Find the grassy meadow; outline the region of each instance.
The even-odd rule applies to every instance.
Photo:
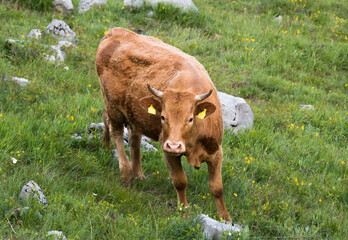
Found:
[[[193,0],[200,13],[183,13],[172,7],[161,5],[153,9],[153,18],[147,18],[147,8],[136,10],[123,5],[123,0],[109,0],[106,5],[92,9],[82,15],[77,12],[78,0],[73,0],[75,12],[69,15],[52,12],[50,4],[53,0],[0,1],[0,239],[45,239],[49,230],[60,230],[69,239],[203,239],[199,224],[193,220],[201,213],[217,218],[215,201],[209,192],[207,168],[205,164],[198,172],[182,160],[188,178],[187,197],[191,207],[182,210],[177,206],[176,193],[172,184],[161,152],[142,152],[142,160],[146,181],[135,181],[134,187],[126,187],[120,182],[118,164],[97,137],[78,141],[71,138],[74,133],[84,133],[91,122],[102,122],[103,102],[95,67],[96,50],[104,34],[111,28],[117,26],[159,38],[164,42],[174,46],[195,57],[204,65],[218,90],[245,99],[255,115],[254,128],[237,135],[225,130],[223,144],[224,158],[222,170],[225,203],[233,221],[244,226],[243,233],[225,237],[229,239],[348,239],[348,21],[348,2],[344,0],[259,0],[239,1]],[[54,19],[64,20],[77,35],[76,47],[67,52],[65,64],[57,65],[44,62],[41,45],[57,44],[57,40],[45,34],[40,40],[29,40],[27,35],[31,29],[39,29],[44,33],[46,26]],[[47,208],[33,200],[23,202],[18,199],[21,188],[30,180],[37,182],[48,200]],[[4,42],[8,38],[21,40],[28,50],[11,51]],[[11,80],[4,81],[5,76],[23,77],[32,82],[23,88]],[[30,208],[17,219],[11,215],[12,210],[26,206]],[[300,104],[311,104],[316,109],[307,111],[300,110]],[[281,14],[282,22],[273,21]],[[12,158],[19,159],[14,164]]]

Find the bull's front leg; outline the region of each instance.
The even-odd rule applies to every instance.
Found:
[[[177,196],[179,204],[181,204],[184,206],[188,206],[187,200],[186,198],[186,194],[187,178],[185,173],[183,170],[181,163],[181,156],[176,156],[171,154],[165,153],[164,152],[165,161],[166,159],[166,164],[169,170],[170,177],[172,178],[172,182],[177,192]]]
[[[221,172],[222,160],[222,151],[220,146],[220,151],[216,154],[215,158],[210,161],[207,162],[208,166],[209,182],[209,186],[211,194],[213,195],[216,201],[217,209],[219,216],[223,218],[226,221],[231,222],[231,219],[229,213],[228,213],[224,203],[223,196],[223,188]]]

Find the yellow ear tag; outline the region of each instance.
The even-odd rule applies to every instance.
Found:
[[[196,116],[201,119],[205,119],[206,117],[206,109],[205,109]]]
[[[153,106],[152,103],[148,109],[148,113],[155,115],[156,115],[156,110]]]

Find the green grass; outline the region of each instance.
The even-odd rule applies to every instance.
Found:
[[[0,239],[44,239],[49,230],[60,230],[70,239],[201,239],[202,235],[193,219],[201,212],[215,218],[216,212],[215,201],[209,193],[207,170],[205,164],[199,172],[184,164],[188,179],[187,197],[191,205],[184,215],[177,206],[176,193],[168,177],[168,172],[161,153],[142,152],[142,161],[147,181],[135,182],[135,187],[125,187],[120,183],[118,165],[98,139],[75,141],[70,136],[75,133],[84,133],[91,122],[102,122],[103,103],[95,67],[95,52],[106,30],[116,26],[144,32],[178,48],[195,57],[205,66],[218,90],[246,99],[255,114],[254,129],[235,135],[226,130],[223,143],[224,158],[222,171],[226,206],[233,220],[250,229],[240,238],[251,239],[298,237],[317,239],[346,239],[348,235],[348,161],[348,24],[345,18],[348,14],[348,2],[343,0],[307,0],[195,1],[200,14],[182,14],[174,8],[162,5],[153,9],[154,19],[146,18],[147,10],[122,9],[123,1],[117,0],[82,14],[64,15],[52,12],[46,1],[34,1],[16,4],[0,2],[1,27],[0,46],[0,77],[15,76],[29,79],[32,83],[24,88],[10,81],[0,81]],[[40,45],[57,42],[46,35],[42,40],[32,42],[25,37],[31,29],[44,29],[55,18],[64,20],[77,35],[79,42],[67,54],[66,62],[60,66],[44,63]],[[23,202],[18,199],[21,187],[30,180],[34,180],[39,184],[48,200],[48,207],[44,208],[35,201]],[[3,43],[9,38],[23,40],[31,51],[17,51],[15,56]],[[11,217],[11,210],[29,205],[30,210],[18,219]],[[299,104],[312,104],[315,111],[301,111]],[[280,15],[284,18],[281,24],[272,20]],[[12,163],[11,156],[19,160],[16,164]],[[79,1],[73,1],[76,9]],[[63,66],[70,66],[68,72]]]

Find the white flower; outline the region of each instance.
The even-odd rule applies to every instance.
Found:
[[[12,158],[13,165],[14,164],[16,164],[18,160],[14,158]]]
[[[91,193],[94,195],[92,196],[97,196],[97,194],[95,193]]]

